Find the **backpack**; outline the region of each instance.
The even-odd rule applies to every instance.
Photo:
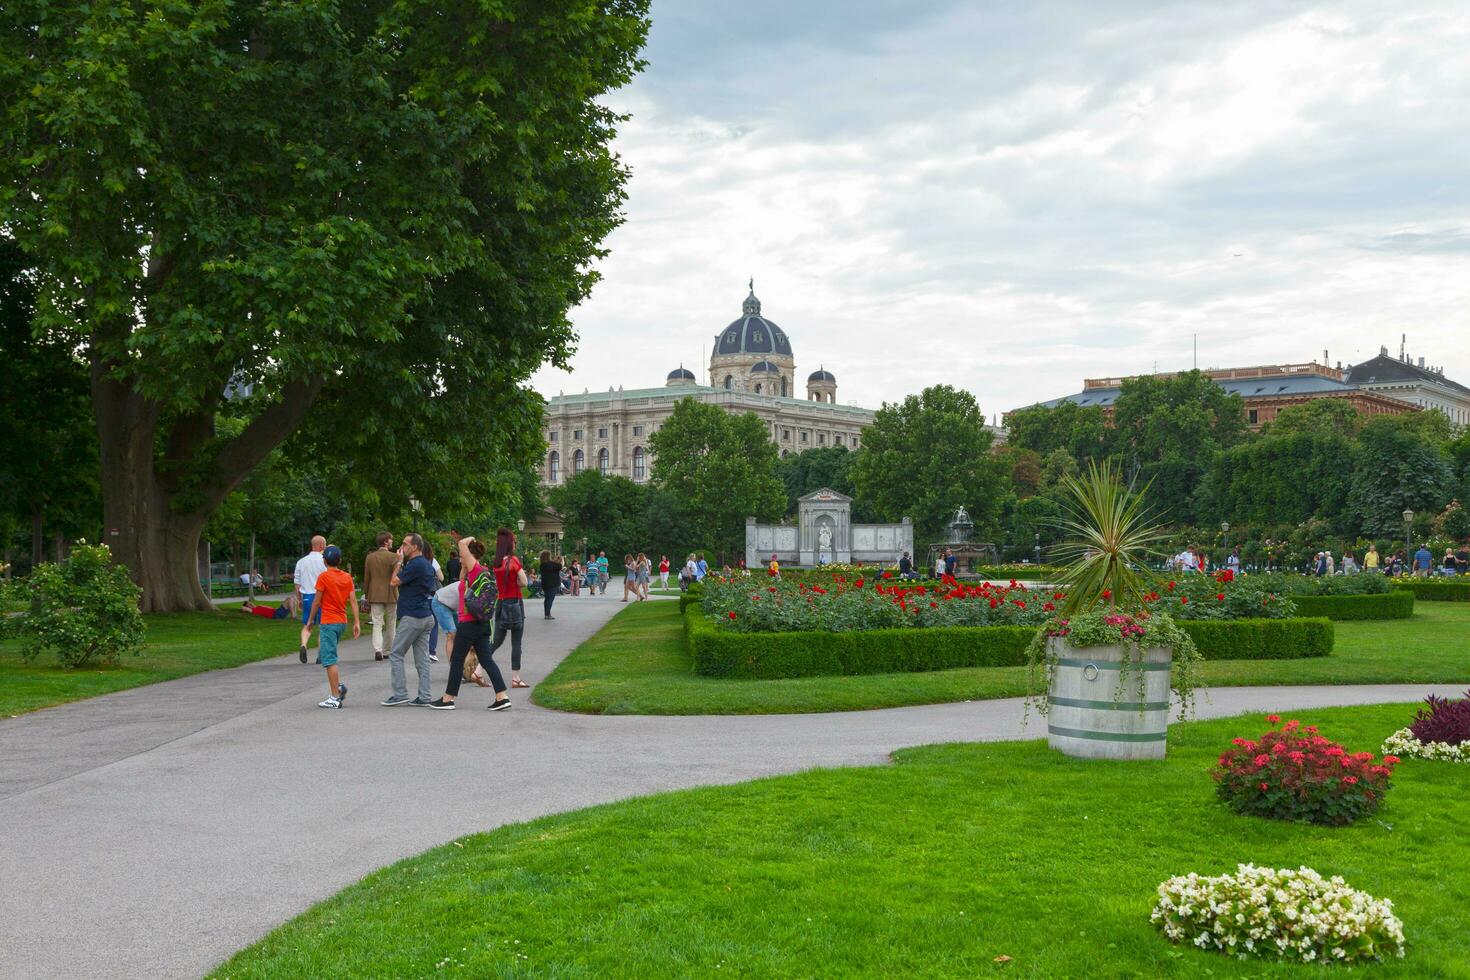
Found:
[[[491,571],[482,567],[481,571],[472,581],[466,582],[464,594],[464,610],[474,621],[488,624],[493,618],[498,593],[494,575]]]

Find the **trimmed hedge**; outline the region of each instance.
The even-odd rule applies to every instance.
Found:
[[[680,594],[678,598],[680,613],[684,613],[688,607],[694,605],[697,609],[703,598],[703,592],[702,585],[696,583],[692,585],[685,591]]]
[[[705,676],[750,679],[774,679],[926,671],[973,667],[1019,666],[1025,664],[1025,650],[1036,629],[1018,626],[902,628],[839,633],[821,632],[736,633],[722,630],[694,604],[684,610],[685,634],[695,673]],[[1326,619],[1289,619],[1285,620],[1188,621],[1177,623],[1191,634],[1206,659],[1290,659],[1330,654],[1334,636],[1332,623]]]
[[[1295,659],[1330,655],[1334,645],[1335,633],[1332,621],[1325,618],[1292,618],[1275,620],[1263,619],[1174,621],[1193,638],[1203,658],[1207,660],[1266,660]]]
[[[1305,595],[1295,595],[1290,597],[1295,604],[1297,615],[1311,617],[1325,617],[1335,621],[1401,619],[1412,617],[1414,610],[1414,593],[1404,590],[1396,590],[1383,594]]]
[[[1412,592],[1417,599],[1428,601],[1470,601],[1470,577],[1461,576],[1454,579],[1417,579],[1405,577],[1393,580],[1394,588]]]

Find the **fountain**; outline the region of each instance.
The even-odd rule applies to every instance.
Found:
[[[977,566],[996,563],[999,555],[996,545],[990,542],[972,542],[970,538],[974,530],[974,523],[964,507],[960,506],[948,526],[949,530],[948,540],[930,545],[928,551],[929,569],[933,568],[938,555],[947,549],[957,557],[956,576],[977,576]]]

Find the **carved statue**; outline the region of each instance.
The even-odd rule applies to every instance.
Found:
[[[824,524],[819,527],[818,537],[820,550],[824,552],[830,550],[832,536],[830,527]]]

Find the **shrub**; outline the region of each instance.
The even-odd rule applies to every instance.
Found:
[[[1371,752],[1349,753],[1344,747],[1320,735],[1314,725],[1303,728],[1294,719],[1253,741],[1237,737],[1231,741],[1235,747],[1224,751],[1212,773],[1219,797],[1239,813],[1276,819],[1336,826],[1347,825],[1376,810],[1390,787],[1392,767],[1399,760],[1390,755],[1379,761]],[[1281,718],[1271,714],[1266,720],[1275,726]]]
[[[1257,619],[1285,619],[1297,614],[1294,600],[1270,586],[1265,576],[1235,576],[1228,568],[1213,575],[1190,574],[1156,582],[1144,596],[1150,609],[1167,612],[1172,618],[1183,621]]]
[[[1470,601],[1470,577],[1458,577],[1454,579],[1417,579],[1405,577],[1392,580],[1395,588],[1404,589],[1413,593],[1417,599],[1428,601]]]
[[[1470,691],[1467,691],[1467,699],[1451,700],[1430,695],[1426,700],[1429,709],[1419,709],[1410,727],[1413,734],[1421,743],[1441,743],[1457,746],[1470,742]]]
[[[1394,590],[1385,593],[1368,594],[1299,595],[1294,597],[1297,616],[1319,616],[1338,621],[1401,619],[1413,617],[1415,594],[1404,590]]]
[[[1283,620],[1180,621],[1176,624],[1194,639],[1203,659],[1210,660],[1269,660],[1306,658],[1330,655],[1335,641],[1335,631],[1331,621],[1323,618],[1296,618]]]
[[[1243,957],[1251,955],[1314,962],[1358,963],[1380,961],[1406,955],[1402,923],[1392,912],[1392,903],[1348,887],[1340,876],[1325,879],[1313,869],[1268,869],[1242,863],[1233,874],[1205,878],[1194,874],[1174,877],[1158,885],[1159,899],[1150,917],[1173,943],[1188,941],[1198,947]]]
[[[63,666],[76,668],[98,659],[114,664],[123,656],[140,654],[146,630],[138,608],[139,588],[131,581],[125,568],[113,565],[108,547],[81,543],[74,547],[65,563],[39,565],[23,583],[23,596],[29,605],[14,627],[21,639],[21,656],[29,663],[50,649]]]
[[[1327,576],[1321,577],[1289,573],[1276,573],[1258,574],[1245,577],[1264,588],[1281,594],[1294,596],[1363,595],[1387,594],[1396,586],[1394,580],[1378,573],[1360,572],[1352,574]]]
[[[679,605],[681,614],[691,605],[697,606],[703,601],[704,591],[702,585],[697,582],[688,586],[687,590],[681,593],[679,597]]]

